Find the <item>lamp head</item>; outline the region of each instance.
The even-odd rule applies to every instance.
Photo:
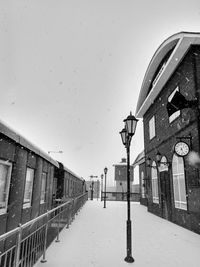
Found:
[[[128,135],[133,136],[135,133],[136,128],[138,120],[139,119],[137,119],[133,116],[131,112],[130,111],[130,115],[124,120],[125,124],[125,127],[127,131]]]
[[[104,169],[105,176],[107,174],[108,168],[106,166]]]

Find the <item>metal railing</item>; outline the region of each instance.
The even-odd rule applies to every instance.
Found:
[[[127,193],[125,192],[106,192],[106,200],[111,201],[127,201]],[[140,193],[130,193],[130,201],[133,202],[139,202],[140,200]],[[101,201],[103,201],[104,200],[105,192],[102,192],[101,195]]]
[[[42,256],[41,262],[46,262],[46,249],[55,238],[56,243],[60,241],[59,236],[60,231],[66,226],[67,229],[75,217],[85,203],[88,197],[86,193],[76,198],[62,204],[52,209],[32,220],[0,236],[0,245],[1,249],[0,256],[0,267],[30,267],[34,265],[38,259]]]

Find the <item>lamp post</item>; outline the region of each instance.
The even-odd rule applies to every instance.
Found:
[[[92,181],[91,190],[91,200],[93,200],[93,196],[94,188],[94,181]]]
[[[101,202],[103,198],[103,174],[101,174]]]
[[[94,181],[91,180],[94,178],[98,178],[98,176],[90,175],[90,181],[92,181],[90,188],[91,190],[91,200],[93,200],[94,192]]]
[[[120,132],[122,140],[122,142],[126,148],[127,156],[127,255],[124,260],[129,263],[130,263],[134,262],[134,258],[132,256],[132,244],[131,237],[132,239],[131,228],[130,209],[130,146],[132,137],[135,133],[135,131],[137,123],[138,120],[130,113],[130,115],[124,120],[125,124],[125,125],[124,129]]]
[[[106,166],[104,169],[105,178],[104,191],[104,208],[106,208],[106,177],[108,169]]]

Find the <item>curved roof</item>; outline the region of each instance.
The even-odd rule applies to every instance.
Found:
[[[134,162],[133,165],[134,169],[137,165],[139,165],[145,162],[145,154],[143,150],[141,153],[139,153]]]
[[[144,77],[142,85],[140,92],[135,115],[138,118],[142,118],[145,113],[151,105],[164,86],[171,76],[187,52],[191,45],[200,44],[200,33],[180,32],[170,37],[162,43],[153,56],[150,62]],[[160,71],[159,75],[155,79],[155,75],[161,63],[166,56],[170,51],[171,49],[172,51],[166,63]]]

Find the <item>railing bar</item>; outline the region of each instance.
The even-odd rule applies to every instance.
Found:
[[[6,267],[7,261],[7,255],[8,253],[5,254],[4,267]]]
[[[33,263],[33,259],[34,245],[34,234],[32,234],[32,238],[31,249],[31,253],[30,257],[31,267]]]
[[[12,257],[12,250],[10,250],[10,255],[8,263],[9,264],[8,267],[12,266],[11,265]]]
[[[12,265],[14,258],[15,249],[13,247],[11,255],[11,259],[10,266],[8,267],[12,267]]]
[[[24,249],[25,241],[24,239],[21,243],[21,261],[23,264],[23,259]]]
[[[27,255],[28,266],[30,266],[30,260],[31,252],[30,254],[31,250],[31,241],[32,237],[30,235],[28,245],[28,257]]]
[[[33,240],[32,253],[32,257],[31,261],[34,265],[35,261],[34,263],[34,258],[35,244],[35,231],[33,234]]]
[[[40,230],[39,239],[39,256],[41,252],[41,245],[42,241],[41,243],[42,239],[42,230]]]
[[[38,242],[39,230],[36,235],[36,258],[38,255]]]
[[[27,239],[27,244],[26,255],[25,259],[26,265],[27,267],[28,259],[29,252],[29,248],[30,242],[29,244],[29,239]]]
[[[24,264],[26,259],[26,255],[27,243],[27,239],[25,239],[24,244],[24,256],[22,253],[22,266],[27,266],[25,265]]]

